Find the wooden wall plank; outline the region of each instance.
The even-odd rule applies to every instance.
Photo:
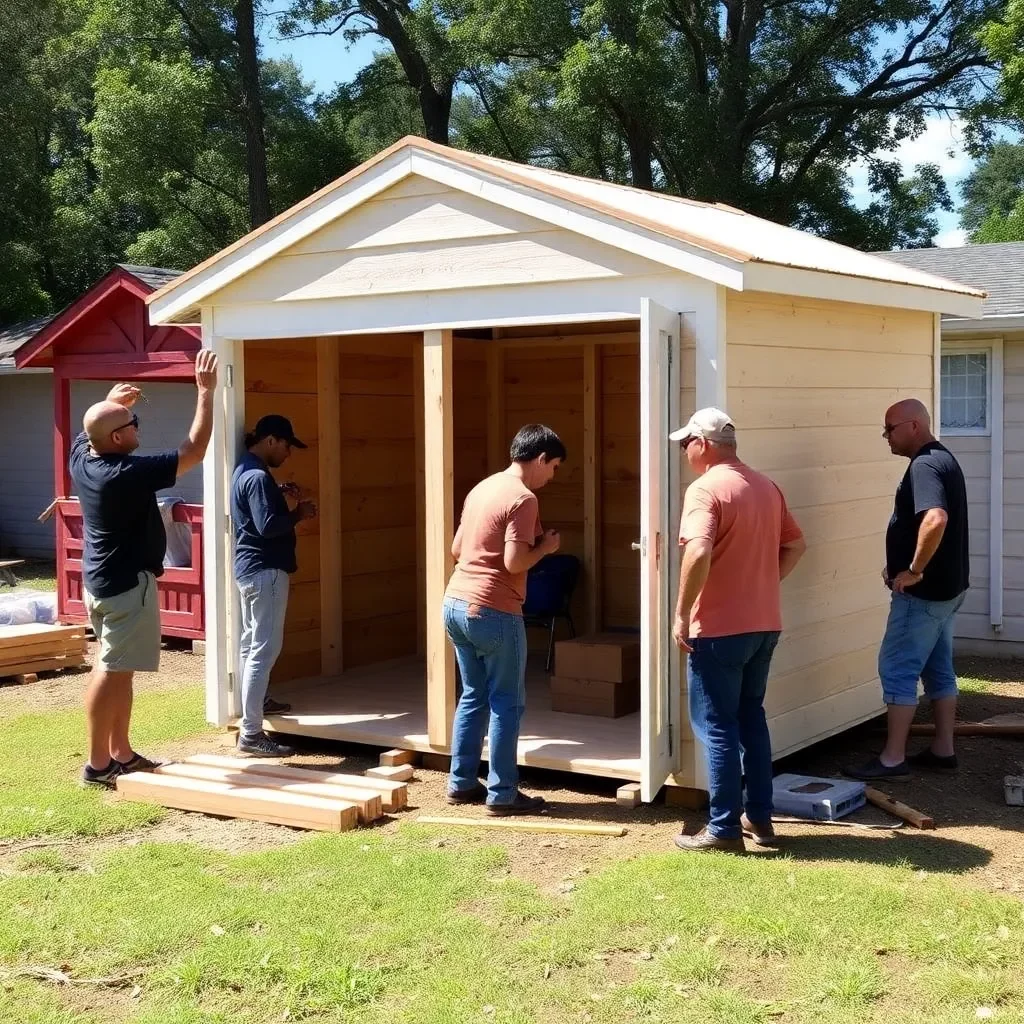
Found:
[[[343,562],[342,525],[338,497],[341,481],[341,439],[340,416],[341,367],[339,346],[333,337],[317,338],[317,403],[320,443],[318,453],[318,468],[321,496],[319,504],[320,572],[321,673],[335,675],[342,672],[342,638],[343,634],[342,595]]]
[[[601,520],[600,516],[601,472],[600,459],[603,405],[600,387],[602,379],[601,351],[597,346],[587,345],[584,349],[584,379],[583,384],[584,418],[583,459],[584,469],[584,541],[583,580],[586,591],[587,628],[591,633],[601,629],[601,601],[600,594],[602,578],[600,559]]]

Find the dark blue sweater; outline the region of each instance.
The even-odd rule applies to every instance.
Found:
[[[235,537],[234,567],[236,580],[242,580],[266,569],[278,569],[290,574],[295,572],[297,567],[295,551],[296,544],[295,525],[298,520],[297,513],[290,511],[280,489],[263,461],[251,453],[246,453],[235,468],[232,479],[231,506]]]

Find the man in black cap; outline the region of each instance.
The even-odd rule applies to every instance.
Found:
[[[269,471],[286,462],[293,448],[306,449],[307,445],[295,437],[290,420],[280,415],[263,416],[244,440],[247,451],[233,472],[231,500],[235,539],[234,569],[241,600],[242,633],[240,647],[242,718],[237,745],[240,752],[259,757],[289,757],[293,750],[268,738],[262,727],[264,713],[283,713],[290,708],[266,697],[270,674],[282,647],[290,575],[296,571],[296,523],[316,516],[316,507],[312,501],[300,501],[291,509],[285,497],[298,498],[298,487],[294,484],[278,485]]]

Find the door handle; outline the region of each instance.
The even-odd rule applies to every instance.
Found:
[[[644,548],[644,545],[642,541],[635,541],[631,543],[631,550],[638,552],[643,552]]]

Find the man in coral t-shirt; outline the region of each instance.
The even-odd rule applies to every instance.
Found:
[[[688,656],[688,694],[691,723],[705,750],[710,798],[710,821],[696,836],[678,835],[674,841],[680,849],[743,851],[743,834],[759,845],[771,845],[775,838],[772,823],[772,763],[770,739],[763,705],[771,659],[781,632],[780,582],[792,571],[807,547],[777,485],[738,459],[735,426],[724,412],[710,408],[697,411],[686,426],[668,436],[679,442],[697,479],[686,489],[679,538],[683,553],[673,637]]]
[[[444,596],[444,623],[459,666],[462,689],[454,720],[448,802],[454,804],[486,802],[487,813],[499,816],[534,813],[544,810],[544,798],[527,796],[518,790],[517,750],[520,722],[525,705],[526,633],[522,613],[528,571],[545,556],[558,550],[560,539],[556,530],[542,531],[535,492],[551,481],[567,450],[552,429],[535,423],[521,428],[512,441],[510,467],[479,482],[468,494],[452,548],[457,563]],[[483,742],[489,727],[489,772],[486,788],[478,781]]]

